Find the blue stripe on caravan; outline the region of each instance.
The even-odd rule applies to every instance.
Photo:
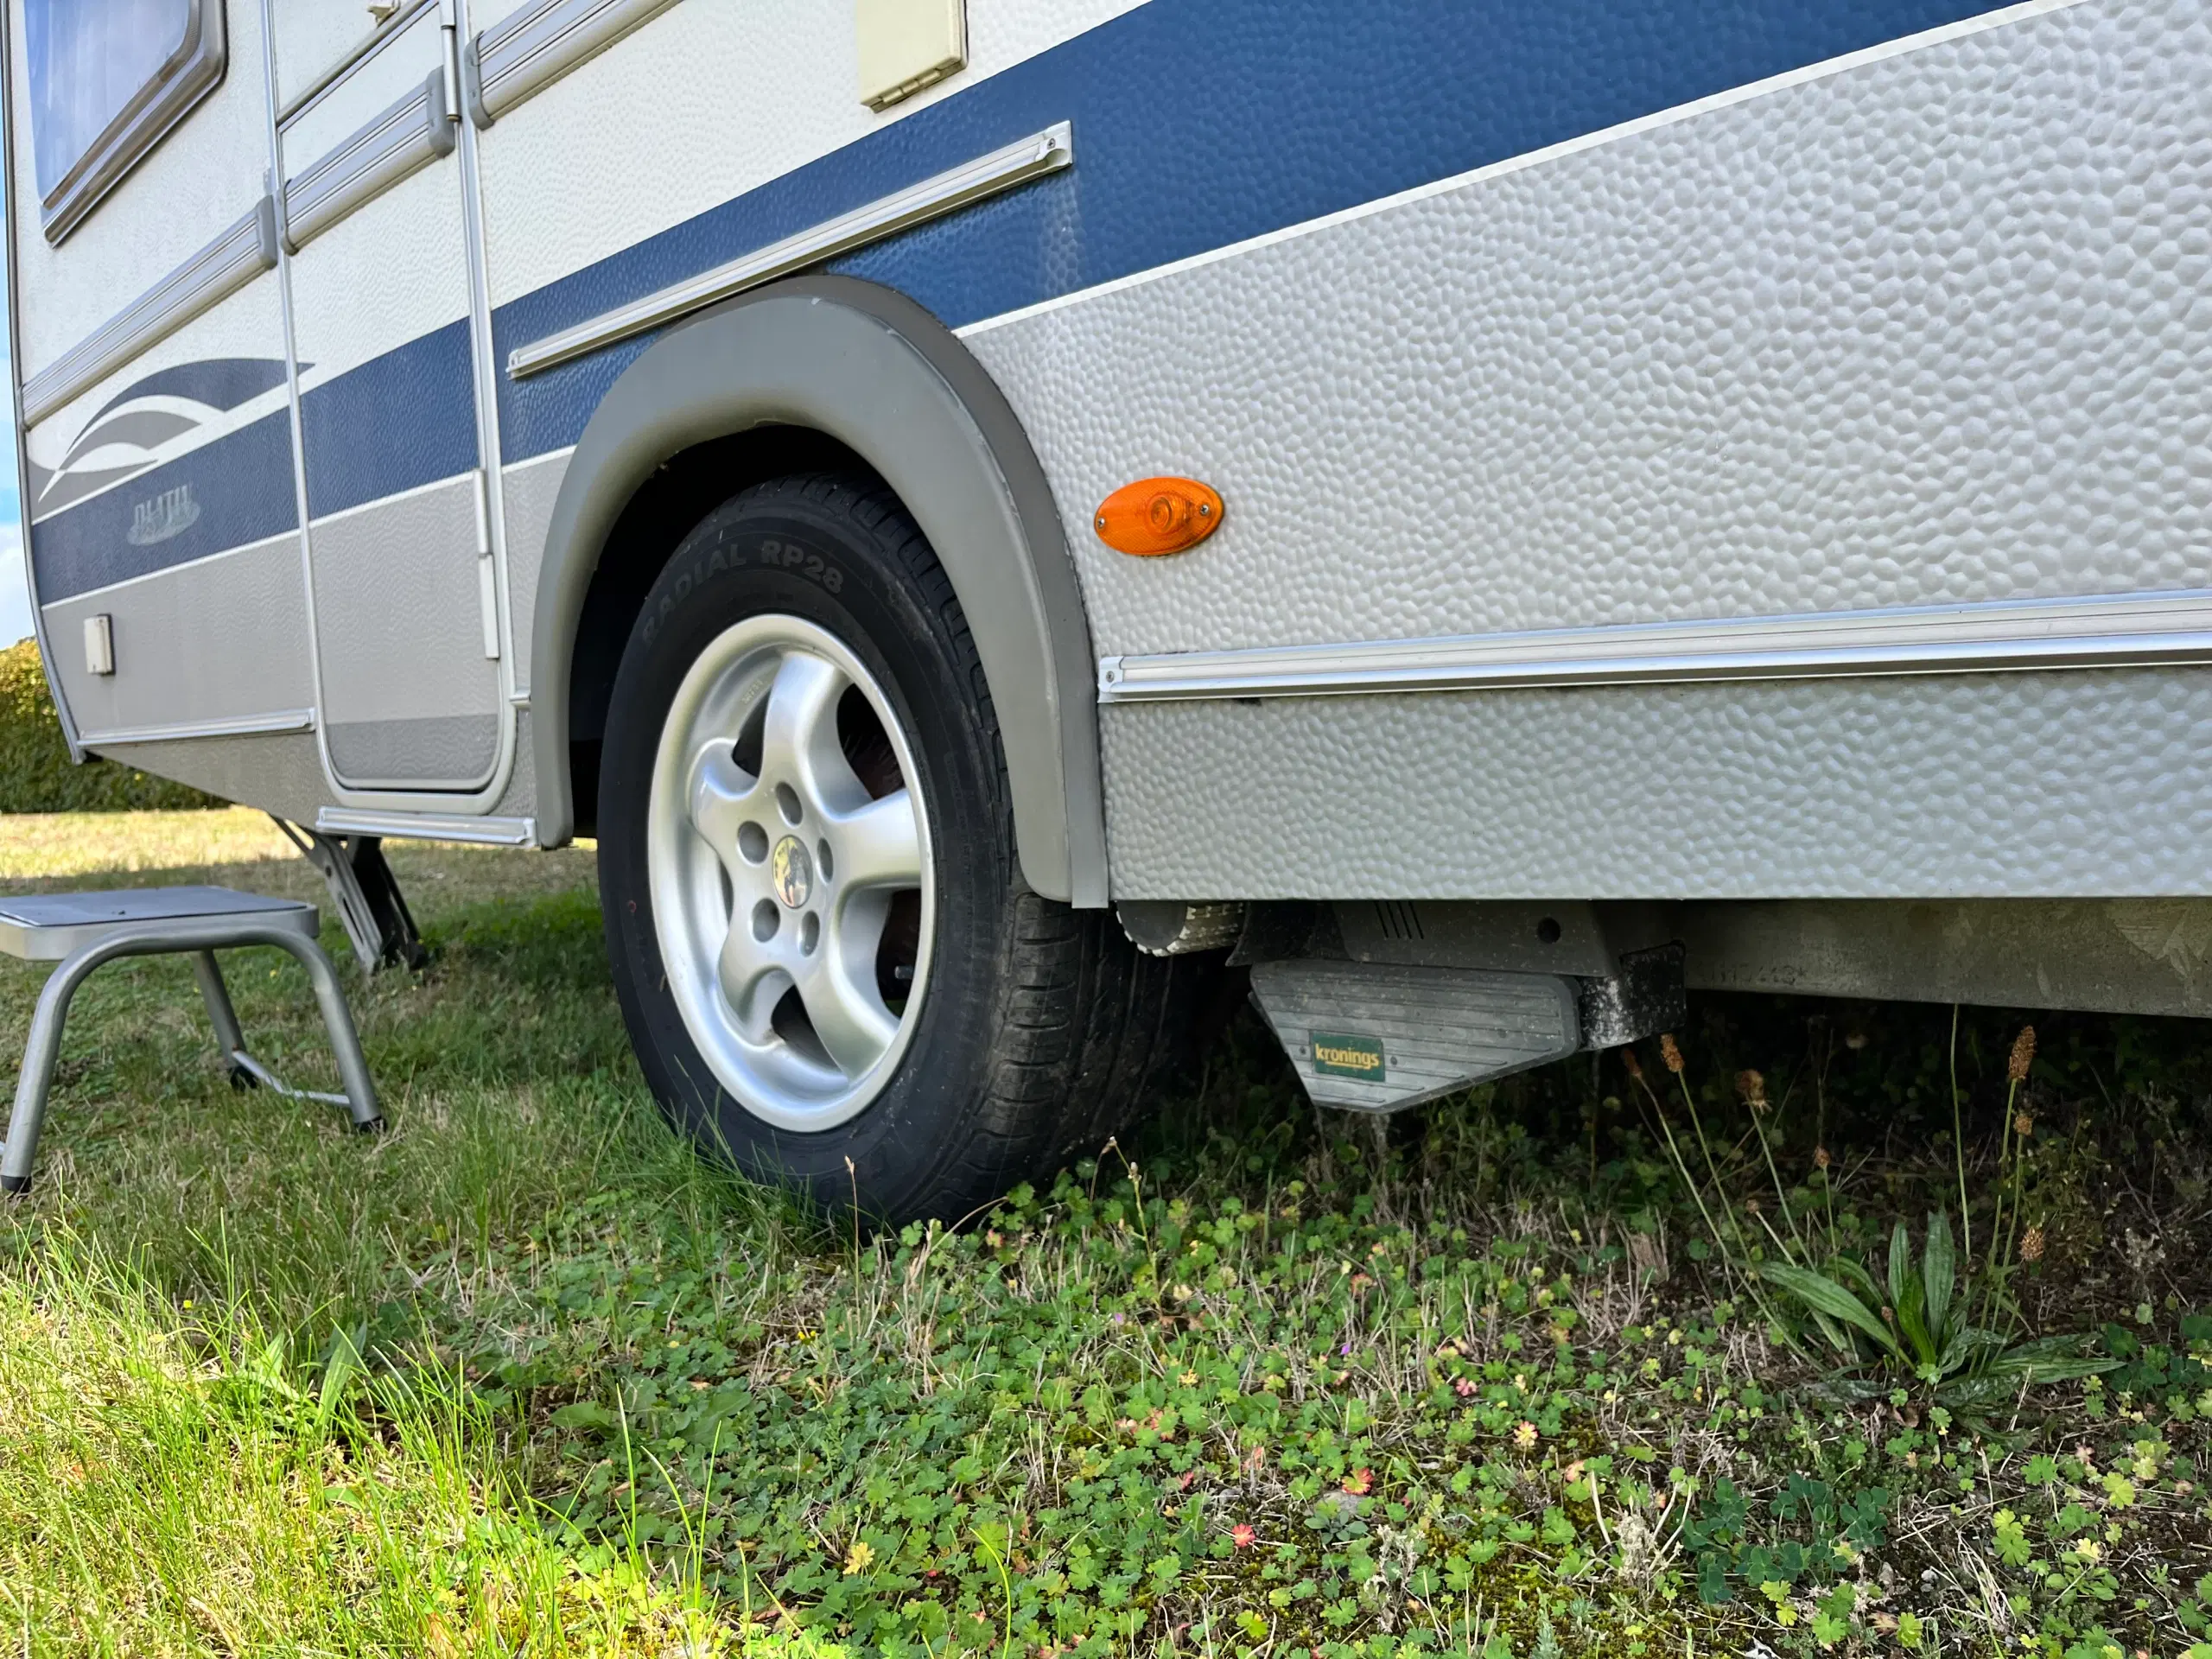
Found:
[[[310,518],[317,518],[469,470],[479,463],[469,327],[464,318],[371,360],[302,394],[302,432]]]
[[[1153,0],[1139,8],[758,188],[500,308],[493,318],[500,364],[509,351],[1046,127],[1071,118],[1077,160],[1070,171],[838,262],[830,267],[899,288],[955,327],[1173,261],[1843,54],[1999,9],[1993,0]],[[606,390],[648,342],[639,339],[516,384],[500,374],[503,451],[515,461],[574,442]]]
[[[48,603],[296,529],[297,517],[288,414],[281,410],[27,529],[40,601]],[[135,544],[130,538],[142,504],[151,507],[168,492],[188,491],[163,513],[149,512],[146,523],[156,529],[183,515],[187,499],[194,515],[185,527],[151,544]]]

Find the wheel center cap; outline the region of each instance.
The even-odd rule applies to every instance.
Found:
[[[810,858],[803,842],[795,836],[786,836],[773,847],[771,860],[771,873],[776,893],[786,908],[797,909],[804,906],[811,895],[814,878]]]

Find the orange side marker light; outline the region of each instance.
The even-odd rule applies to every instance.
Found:
[[[1178,554],[1197,545],[1217,530],[1225,513],[1221,496],[1206,484],[1184,478],[1158,477],[1132,482],[1112,493],[1096,508],[1093,525],[1102,542],[1119,551],[1141,557]]]

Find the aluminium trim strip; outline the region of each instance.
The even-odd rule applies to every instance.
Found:
[[[584,356],[607,346],[668,323],[694,310],[914,227],[1073,164],[1071,124],[1063,122],[1028,137],[570,327],[517,348],[509,355],[508,373],[517,379]]]
[[[488,127],[499,115],[524,101],[674,3],[674,0],[536,0],[480,32],[467,45],[462,60],[463,100],[471,120],[480,128]]]
[[[1544,687],[1615,685],[2179,664],[2212,662],[2212,591],[2194,590],[2118,596],[1986,603],[1228,651],[1102,657],[1097,699],[1102,705],[1203,699],[1363,695]]]
[[[455,143],[452,120],[447,110],[442,73],[434,69],[420,86],[395,101],[301,173],[286,180],[283,231],[288,248],[293,252],[365,204],[430,162],[452,153]]]
[[[447,841],[493,846],[524,846],[534,843],[537,826],[532,817],[461,817],[322,807],[317,813],[315,830],[325,834],[357,834],[385,837]]]
[[[36,425],[94,385],[276,264],[274,203],[265,194],[253,207],[197,252],[23,385],[23,419],[26,426]]]
[[[85,732],[80,739],[86,747],[162,742],[207,738],[294,733],[313,729],[316,723],[316,711],[311,708],[201,721]]]

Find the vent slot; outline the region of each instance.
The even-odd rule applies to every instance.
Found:
[[[1410,901],[1376,900],[1373,906],[1378,929],[1384,938],[1396,942],[1417,942],[1426,938],[1417,906]]]

